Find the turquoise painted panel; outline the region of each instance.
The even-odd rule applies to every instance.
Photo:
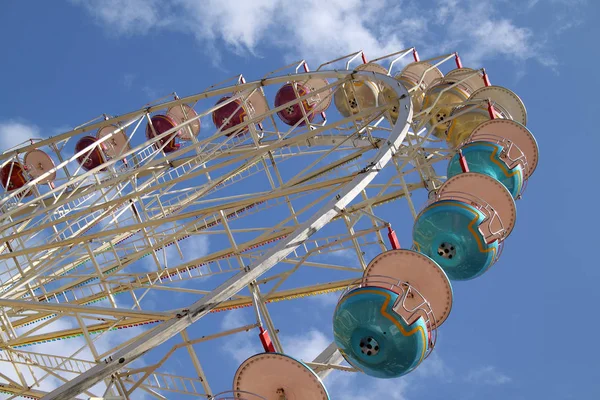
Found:
[[[487,175],[501,182],[509,191],[516,200],[521,191],[523,186],[523,170],[520,164],[510,170],[505,162],[499,158],[502,148],[500,145],[489,142],[472,142],[462,147],[462,152],[467,162],[470,171]],[[449,161],[447,172],[448,179],[463,172],[459,162],[459,155],[457,154]]]
[[[413,229],[413,243],[416,250],[428,256],[438,263],[451,280],[469,280],[477,277],[484,273],[493,263],[498,249],[498,243],[485,244],[483,236],[477,228],[485,217],[482,213],[468,204],[452,200],[443,200],[432,204],[422,211],[415,222]]]
[[[336,344],[348,362],[368,375],[380,378],[395,378],[406,374],[415,369],[423,359],[426,353],[428,344],[427,335],[427,328],[422,318],[409,325],[391,309],[399,296],[390,290],[374,287],[366,287],[352,290],[341,299],[335,311],[333,322],[334,336]]]

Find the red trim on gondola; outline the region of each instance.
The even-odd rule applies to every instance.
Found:
[[[459,157],[459,162],[461,169],[463,173],[468,173],[469,171],[469,169],[467,161],[462,152],[462,150],[460,150],[458,151]]]
[[[388,237],[390,241],[390,246],[391,244],[392,249],[397,250],[401,248],[400,245],[399,241],[395,232],[391,227],[392,226],[388,226]]]
[[[455,52],[455,59],[456,65],[458,69],[463,68],[462,62],[460,57],[457,52],[456,54]]]
[[[268,331],[261,327],[259,327],[260,333],[259,332],[259,337],[265,351],[266,352],[275,352],[275,348],[273,344],[269,334]]]
[[[488,99],[488,108],[487,106],[488,112],[490,119],[494,120],[496,117],[496,113],[493,104]]]
[[[484,85],[487,87],[491,86],[491,81],[490,83],[489,77],[487,73],[484,68],[482,78],[484,82]]]
[[[418,53],[416,49],[417,48],[413,48],[413,57],[415,62],[419,62],[420,60],[419,54]]]

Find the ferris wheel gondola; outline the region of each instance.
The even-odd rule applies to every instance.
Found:
[[[25,154],[24,159],[25,169],[30,176],[34,179],[39,179],[37,184],[51,184],[56,179],[57,173],[53,170],[55,166],[54,162],[50,156],[45,152],[41,150],[31,150]]]
[[[517,122],[507,119],[495,119],[483,123],[478,126],[460,148],[468,164],[469,170],[490,176],[502,183],[511,193],[515,199],[519,198],[528,178],[536,168],[539,150],[535,139],[529,130]],[[448,165],[448,178],[452,177],[462,172],[459,153],[456,153]]]
[[[242,103],[239,99],[234,99],[215,110],[212,114],[213,123],[217,129],[224,130],[229,130],[243,123],[247,115],[247,112]],[[224,96],[215,104],[217,105],[223,103],[229,100],[232,96]],[[237,136],[242,135],[248,131],[248,127],[244,126],[236,135]],[[228,133],[227,136],[233,135],[233,133]]]
[[[469,280],[481,275],[493,265],[499,256],[500,245],[511,233],[516,221],[516,207],[511,193],[497,180],[487,175],[470,172],[458,174],[444,183],[431,203],[421,211],[415,222],[413,229],[413,241],[417,250],[430,257],[440,265],[452,280]]]
[[[391,250],[376,257],[370,262],[359,285],[352,287],[341,297],[335,310],[333,323],[335,340],[341,353],[349,363],[368,375],[380,378],[393,378],[402,376],[414,370],[434,348],[437,328],[448,318],[452,303],[452,290],[448,279],[443,271],[434,261],[420,253],[408,250]]]
[[[19,189],[23,187],[27,184],[28,180],[24,166],[20,162],[14,161],[10,161],[2,166],[0,170],[0,181],[2,185],[7,192],[12,191]],[[22,197],[26,197],[32,194],[30,190],[22,194]]]
[[[312,369],[303,363],[287,355],[275,353],[262,353],[251,357],[242,363],[234,375],[234,393],[253,393],[257,399],[273,400],[288,399],[323,400],[330,400],[329,394],[319,378]],[[254,400],[251,396],[247,400]]]
[[[315,116],[314,103],[309,101],[308,99],[303,101],[300,103],[292,103],[298,98],[309,95],[311,90],[308,85],[301,83],[286,83],[277,91],[274,103],[275,107],[288,106],[277,113],[278,117],[286,124],[290,126],[294,126],[298,124],[301,126],[305,125],[305,117],[310,123]]]
[[[105,143],[96,143],[97,139],[92,136],[84,136],[78,140],[75,146],[75,151],[77,154],[90,146],[94,146],[84,154],[80,155],[77,159],[82,168],[88,171],[100,166],[106,162],[105,154],[104,152],[108,149]],[[107,169],[102,167],[101,171],[105,171]]]
[[[425,94],[429,87],[435,82],[443,78],[443,73],[436,67],[426,62],[415,62],[409,64],[400,72],[395,76],[408,90],[412,90],[411,96],[414,112],[416,113],[421,111],[425,97]]]
[[[167,116],[178,125],[180,125],[189,120],[193,120],[193,122],[178,132],[178,137],[185,141],[192,141],[192,138],[199,135],[201,128],[201,122],[196,111],[193,108],[186,104],[183,104],[174,106],[168,109]]]
[[[450,83],[455,83],[460,82],[459,86],[463,87],[466,91],[470,93],[474,93],[478,90],[486,86],[486,82],[483,77],[481,72],[470,68],[457,68],[446,73],[444,77],[444,81]]]
[[[146,128],[146,137],[149,139],[159,136],[173,129],[177,126],[177,122],[173,120],[170,116],[160,114],[152,117]],[[157,144],[155,144],[156,148],[161,147],[165,153],[174,152],[180,148],[180,144],[176,140],[178,133],[161,138]]]
[[[334,103],[337,109],[342,115],[347,117],[357,113],[364,109],[373,108],[378,106],[382,87],[375,83],[367,81],[352,81],[343,84],[341,90],[336,91],[334,97]],[[388,74],[388,70],[378,64],[370,63],[366,63],[358,66],[355,71],[367,71],[384,75]]]
[[[331,104],[333,100],[332,94],[334,89],[330,88],[326,88],[331,85],[330,84],[327,79],[319,78],[310,78],[301,83],[309,89],[310,93],[314,93],[314,95],[309,99],[308,103],[314,105],[313,107],[314,113],[324,113],[328,109]]]
[[[110,125],[99,129],[96,134],[96,139],[99,140],[111,134],[111,137],[106,141],[105,141],[102,148],[105,155],[111,158],[117,158],[131,149],[126,132],[124,129],[117,125]]]
[[[463,107],[457,107],[452,111],[450,115],[459,114],[449,123],[445,134],[446,140],[449,146],[456,148],[467,138],[468,138],[476,127],[482,123],[491,119],[509,119],[525,125],[527,118],[526,108],[520,98],[513,92],[505,88],[496,86],[480,87],[469,97],[468,101],[480,101],[478,106],[466,112],[461,112]]]

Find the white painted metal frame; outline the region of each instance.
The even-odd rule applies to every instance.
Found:
[[[47,400],[71,398],[113,374],[148,351],[166,341],[207,314],[221,302],[231,297],[262,275],[330,221],[350,203],[391,159],[406,137],[412,117],[412,105],[408,94],[401,84],[393,78],[369,72],[358,72],[340,71],[298,74],[294,79],[306,79],[311,77],[334,78],[343,78],[351,74],[354,80],[375,80],[389,86],[395,90],[400,100],[401,115],[386,142],[371,162],[363,171],[341,189],[330,202],[325,205],[312,217],[265,254],[265,256],[231,278],[188,308],[186,313],[165,322],[105,360],[105,363],[97,365],[42,398]],[[270,83],[283,83],[290,77],[269,78]],[[188,103],[194,99],[188,98],[179,101]]]
[[[138,161],[144,165],[134,173],[141,174],[151,173],[156,175],[155,181],[145,188],[137,186],[133,173],[116,165],[120,160],[111,160],[110,169],[114,169],[120,175],[118,180],[98,179],[94,171],[70,177],[66,164],[73,161],[74,157],[68,157],[66,162],[61,167],[67,177],[66,183],[57,186],[51,202],[44,210],[39,208],[33,211],[37,219],[31,224],[31,210],[23,217],[21,212],[34,206],[38,199],[34,196],[24,200],[14,201],[17,196],[7,199],[4,195],[0,198],[4,203],[4,212],[0,217],[4,219],[2,226],[13,230],[14,242],[18,257],[0,253],[0,263],[5,263],[12,259],[16,264],[15,269],[21,275],[27,274],[23,269],[36,263],[40,248],[30,240],[36,238],[35,230],[41,226],[53,227],[56,221],[71,221],[76,217],[81,229],[97,219],[94,215],[86,215],[86,211],[100,212],[108,206],[114,213],[109,231],[85,235],[85,240],[101,240],[129,230],[134,226],[140,228],[142,233],[136,242],[121,245],[118,250],[113,248],[117,271],[109,274],[106,271],[107,262],[101,260],[102,254],[98,254],[98,247],[83,243],[76,235],[70,234],[70,246],[74,246],[70,252],[63,251],[55,254],[59,258],[62,254],[84,257],[90,260],[93,266],[71,271],[68,276],[77,279],[81,282],[96,278],[96,283],[88,283],[80,287],[65,287],[65,291],[57,290],[46,292],[43,285],[37,286],[39,282],[32,275],[32,280],[17,287],[13,286],[17,279],[1,286],[5,290],[7,313],[3,321],[3,328],[8,336],[6,341],[0,345],[3,349],[11,349],[7,354],[16,354],[22,351],[13,347],[62,335],[81,334],[88,343],[88,348],[93,349],[94,345],[89,333],[91,329],[103,331],[112,327],[121,327],[132,323],[156,321],[174,318],[179,310],[160,313],[143,310],[140,304],[150,289],[167,293],[174,291],[205,296],[207,291],[200,289],[187,289],[171,287],[167,283],[197,278],[214,274],[234,272],[239,269],[242,258],[231,250],[232,259],[239,261],[232,263],[224,252],[221,258],[211,262],[214,267],[207,267],[207,272],[203,269],[189,269],[190,263],[183,263],[173,267],[167,264],[166,253],[161,245],[165,233],[161,233],[161,222],[152,220],[151,216],[162,214],[162,221],[169,221],[164,209],[169,203],[160,200],[161,193],[170,193],[180,199],[187,200],[192,189],[174,191],[172,181],[179,178],[178,168],[185,172],[196,173],[190,161],[204,153],[214,150],[210,143],[195,138],[190,145],[174,153],[165,155],[161,152],[149,151],[161,138],[171,136],[183,126],[179,125],[173,130],[153,139],[130,151],[129,156],[134,157],[139,154]],[[371,238],[379,238],[382,244],[379,221],[372,211],[373,207],[394,199],[406,198],[413,218],[417,212],[410,195],[412,190],[423,187],[434,192],[441,182],[433,167],[434,163],[448,159],[451,155],[443,146],[433,147],[427,132],[418,130],[419,126],[413,123],[412,128],[414,132],[406,133],[404,142],[392,158],[398,174],[391,178],[385,183],[368,184],[368,189],[373,190],[380,187],[380,194],[367,196],[365,189],[354,195],[363,197],[363,201],[347,207],[345,214],[335,214],[329,221],[341,221],[348,232],[344,235],[327,238],[306,239],[296,247],[286,256],[280,257],[280,263],[292,265],[291,269],[280,274],[263,276],[256,280],[257,284],[277,282],[271,290],[251,296],[236,294],[226,301],[210,303],[211,311],[222,309],[230,305],[253,305],[257,308],[257,319],[262,319],[271,333],[274,342],[280,342],[266,307],[257,307],[273,299],[282,299],[305,293],[317,293],[322,289],[340,289],[347,286],[349,282],[340,281],[325,285],[318,285],[290,290],[278,290],[279,286],[290,277],[301,266],[351,271],[354,267],[332,265],[311,261],[313,255],[335,250],[346,249],[355,251],[360,264],[366,263],[360,251],[363,246],[379,246],[376,241],[361,241],[364,234],[369,233]],[[239,195],[230,197],[230,202],[210,208],[210,199],[198,198],[192,200],[189,204],[203,207],[196,216],[201,219],[206,227],[217,221],[215,215],[221,217],[223,229],[206,231],[201,234],[229,236],[250,232],[248,229],[231,228],[222,216],[225,210],[237,212],[259,198],[261,202],[254,205],[253,211],[239,211],[248,215],[261,210],[266,210],[274,204],[287,204],[292,218],[296,218],[293,226],[298,227],[298,222],[295,211],[291,204],[300,194],[282,184],[276,173],[278,168],[273,159],[284,160],[286,155],[282,148],[274,147],[275,151],[269,151],[256,158],[256,163],[247,165],[266,175],[274,174],[268,177],[273,193],[250,193],[246,197]],[[328,129],[335,128],[335,123],[314,124],[312,134],[317,135],[309,141],[330,140],[334,142],[332,149],[322,153],[323,159],[333,152],[333,148],[351,140],[356,149],[382,148],[386,141],[377,136],[393,135],[393,129],[379,125],[384,118],[380,117],[376,122],[365,125],[361,128],[363,135],[343,138],[338,131],[335,135],[325,136]],[[134,130],[130,135],[129,141],[148,117],[149,113],[166,108],[165,104],[189,104],[194,106],[198,100],[231,92],[231,87],[224,87],[220,84],[212,86],[216,90],[202,94],[155,105],[108,121],[120,121]],[[157,398],[164,398],[158,391],[168,389],[151,386],[141,380],[138,374],[123,375],[129,371],[126,367],[120,372],[103,380],[108,384],[107,393],[119,393],[124,399],[136,388],[143,390]],[[234,142],[228,147],[232,154],[254,153],[258,155],[271,134],[278,140],[287,136],[295,127],[279,130],[274,114],[277,109],[269,109],[269,120],[274,126],[270,133],[268,128],[257,132],[250,128],[250,134],[254,139],[253,144],[244,147]],[[135,258],[141,256],[137,248],[141,240],[145,240],[142,248],[150,250],[157,269],[145,278],[134,273],[121,271],[124,267],[119,256],[123,252]],[[319,188],[322,194],[320,200],[333,195],[349,184],[352,178],[352,173],[340,179],[328,178],[319,186],[321,180],[313,178],[319,171],[311,171],[312,178],[303,178],[301,176],[286,184],[302,182],[306,179],[313,179],[309,187]],[[343,360],[331,345],[310,365],[323,377],[334,368],[349,371],[353,369],[335,366]],[[96,124],[94,120],[58,137],[58,145],[54,145],[54,137],[49,145],[55,149],[60,162],[64,161],[60,155],[66,141],[84,132],[90,132],[106,124],[105,120]],[[36,334],[40,329],[63,316],[75,317],[78,322],[78,327],[48,334]],[[272,251],[248,250],[258,243],[257,242],[232,245],[244,253],[244,260],[252,260],[252,265],[259,265],[261,260],[272,255]],[[109,311],[116,308],[112,296],[120,290],[131,293],[135,304],[132,312],[122,308],[114,312]],[[18,324],[25,322],[33,323],[44,317],[50,320],[35,323],[34,327],[21,337],[17,337],[10,321],[16,314],[20,317]],[[130,208],[121,206],[128,200],[136,203],[156,196],[156,201],[146,209],[139,209],[137,214],[130,216],[123,215]],[[241,75],[233,78],[239,83],[234,88],[244,102],[249,91],[256,91],[260,84],[256,82],[246,84]],[[280,228],[279,234],[260,235],[265,241],[280,240],[279,246],[293,235],[294,229],[289,228]],[[197,233],[198,225],[185,224],[180,226],[178,232],[168,233],[171,240]],[[94,353],[94,357],[97,362],[109,357],[114,350],[124,351],[141,338],[137,337],[103,354]],[[41,279],[51,275],[55,277],[72,267],[65,267],[59,270],[46,260],[44,264],[38,264],[41,270],[47,271]],[[19,306],[32,298],[51,303],[44,309],[45,303],[36,303],[28,312],[17,314],[15,310],[24,310]],[[370,73],[353,74],[347,71],[341,72],[326,72],[342,79],[347,79],[352,76],[371,75],[373,77],[360,79],[377,79],[377,75]],[[367,230],[354,231],[355,224],[362,216],[372,220],[372,228]],[[197,375],[202,378],[202,368],[194,351],[191,346],[183,346],[188,349]],[[107,296],[109,304],[114,308],[92,307],[81,301],[93,301]],[[23,380],[21,385],[4,377],[9,382],[14,393],[27,393],[28,384]],[[406,183],[405,176],[412,173],[421,174],[422,184]],[[89,325],[95,312],[106,316],[106,324]],[[24,153],[28,146],[0,155],[0,159],[7,159]],[[275,82],[282,83],[288,79],[298,79],[293,75],[266,79],[266,84]],[[61,210],[66,208],[66,213],[58,219],[47,219],[52,210]],[[337,60],[348,60],[346,67],[355,59],[363,55],[361,51]],[[360,152],[359,151],[342,159],[339,164],[343,170],[348,171],[343,161],[352,159]],[[136,193],[128,198],[115,190],[125,193],[126,185]],[[174,222],[185,216],[194,216],[194,213],[174,215],[170,221]],[[156,369],[159,365],[146,367],[145,372],[153,369],[155,376],[163,376]],[[443,59],[436,66],[455,57],[453,55],[438,57],[433,60]],[[409,49],[379,59],[400,55],[404,56],[413,50]],[[205,394],[211,394],[208,382],[204,379],[203,389]],[[67,184],[74,183],[78,190],[66,192]],[[273,171],[268,170],[269,160],[264,154],[268,154],[273,162]],[[291,66],[297,70],[307,64],[303,61]],[[197,173],[212,180],[209,170]],[[433,109],[420,113],[424,121]],[[0,243],[0,250],[4,250],[10,243]],[[378,127],[378,135],[372,134],[372,127]],[[196,156],[181,156],[192,150]],[[35,288],[45,290],[42,294],[33,292]],[[200,116],[209,114],[216,107],[212,107]],[[24,259],[25,266],[21,268],[18,260]],[[125,383],[136,386],[127,390]],[[223,137],[226,132],[219,132],[215,135]],[[43,392],[37,391],[34,397],[39,397]],[[33,364],[29,363],[21,364],[30,368]],[[247,91],[243,97],[240,87]],[[260,145],[256,139],[259,134],[261,139]],[[40,147],[38,140],[32,146]],[[311,76],[310,72],[298,76]],[[196,263],[203,263],[203,259],[197,259]],[[168,281],[163,281],[164,276],[169,276]],[[429,154],[425,153],[422,147],[426,147]],[[139,295],[140,289],[144,289],[144,294]],[[161,263],[167,269],[161,271]],[[175,245],[180,253],[179,246],[175,240]],[[391,62],[389,70],[397,60]],[[35,183],[29,183],[31,187],[35,188]],[[158,326],[151,332],[157,333]],[[75,356],[65,358],[75,360]],[[86,366],[95,365],[93,361]],[[254,228],[259,234],[261,229]],[[47,246],[51,251],[54,246]],[[389,191],[398,188],[394,193]],[[67,196],[59,196],[60,192]],[[225,196],[220,200],[228,200]],[[185,338],[183,342],[191,342]],[[185,335],[185,329],[180,334]],[[304,210],[297,210],[300,214]],[[280,343],[275,346],[281,348]],[[198,390],[197,395],[202,395]]]

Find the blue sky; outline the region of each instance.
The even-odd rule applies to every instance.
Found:
[[[0,13],[0,41],[3,51],[0,72],[0,145],[2,149],[17,144],[16,137],[47,136],[62,132],[102,113],[122,114],[175,90],[180,96],[198,93],[210,85],[242,72],[251,81],[293,60],[306,58],[312,66],[362,48],[371,58],[416,45],[422,58],[458,50],[466,67],[485,67],[493,83],[513,89],[524,101],[528,111],[528,127],[537,138],[541,153],[539,165],[518,205],[517,227],[507,241],[501,259],[488,273],[474,281],[454,283],[455,303],[450,318],[442,328],[434,355],[408,377],[393,381],[380,381],[367,377],[334,372],[326,381],[334,399],[372,399],[381,396],[391,399],[594,399],[600,397],[599,347],[593,335],[600,325],[591,318],[600,299],[596,283],[600,276],[595,255],[596,196],[593,151],[600,142],[595,130],[599,78],[594,66],[600,57],[594,41],[600,34],[594,17],[600,15],[600,6],[590,0],[512,0],[364,1],[360,0],[304,1],[294,6],[281,0],[258,0],[244,5],[236,1],[76,0],[64,2],[5,2]],[[274,304],[271,309],[289,353],[303,358],[312,356],[332,339],[330,319],[336,299],[327,296]],[[229,342],[217,341],[223,359],[210,367],[209,379],[222,389],[227,388],[242,354],[259,350],[257,338],[239,335]],[[236,327],[253,318],[251,310],[203,319],[198,332],[211,324]],[[408,243],[412,226],[389,206],[389,217],[403,243]],[[179,365],[174,360],[173,369],[190,367],[184,356]],[[306,307],[319,311],[306,316]],[[405,202],[392,206],[406,208]]]

